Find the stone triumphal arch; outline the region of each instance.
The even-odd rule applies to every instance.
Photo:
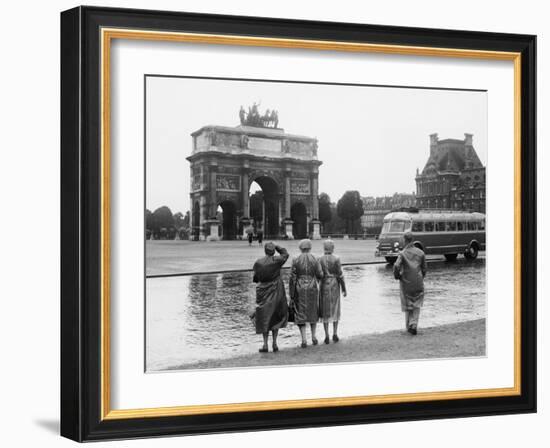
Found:
[[[235,239],[245,234],[250,225],[261,227],[266,238],[302,238],[308,235],[314,238],[320,238],[320,229],[318,199],[318,181],[319,167],[322,163],[317,156],[317,140],[310,137],[288,134],[281,128],[277,128],[278,120],[276,114],[267,118],[246,116],[241,108],[241,125],[235,127],[205,126],[192,133],[192,153],[188,158],[191,171],[191,200],[192,238],[198,240]],[[255,223],[251,216],[249,190],[255,181],[262,189],[262,220]]]

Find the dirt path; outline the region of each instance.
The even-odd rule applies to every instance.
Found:
[[[470,321],[427,328],[420,328],[417,336],[413,336],[404,331],[391,331],[386,333],[357,336],[342,340],[336,344],[332,342],[328,345],[323,344],[323,338],[319,337],[320,344],[316,346],[308,345],[307,349],[295,348],[282,350],[277,353],[270,352],[265,354],[255,353],[227,359],[202,361],[198,363],[176,366],[172,369],[208,369],[217,368],[304,364],[335,363],[355,361],[379,361],[484,356],[486,352],[485,319]],[[324,334],[321,327],[318,336]],[[261,337],[257,340],[259,347]]]

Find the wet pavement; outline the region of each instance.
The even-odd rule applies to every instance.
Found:
[[[148,278],[146,282],[146,363],[148,371],[166,370],[181,365],[209,359],[228,358],[239,355],[257,352],[262,337],[256,334],[249,313],[254,310],[255,290],[250,271],[220,274],[205,274],[166,278]],[[349,296],[342,298],[342,316],[338,334],[342,339],[353,335],[379,333],[404,328],[404,316],[400,309],[399,284],[394,278],[391,267],[385,264],[350,266],[343,268]],[[425,282],[426,294],[419,325],[425,327],[472,320],[486,317],[486,279],[485,258],[469,262],[461,258],[457,262],[430,261]],[[279,335],[279,345],[281,349],[298,346],[300,340],[298,327],[290,323]],[[321,342],[325,334],[319,323],[317,337]],[[285,269],[283,277],[287,286],[289,271]]]
[[[147,276],[180,273],[195,273],[209,271],[223,271],[243,269],[251,269],[256,259],[264,256],[264,248],[255,241],[251,246],[247,241],[228,241],[206,242],[154,240],[146,240],[146,266]],[[339,239],[335,241],[336,249],[335,253],[347,262],[361,262],[384,261],[383,258],[375,258],[375,252],[378,241],[373,239],[343,240]],[[288,240],[284,241],[273,241],[287,249],[291,257],[298,255],[300,252],[298,248],[299,240]],[[316,255],[323,255],[323,240],[312,240],[312,253]]]

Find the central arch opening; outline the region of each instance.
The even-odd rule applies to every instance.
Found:
[[[217,212],[219,216],[219,220],[222,224],[220,230],[220,237],[224,240],[232,240],[236,239],[237,232],[238,228],[236,208],[234,201],[225,200],[218,205]]]
[[[278,238],[280,233],[279,202],[279,188],[277,182],[273,179],[267,176],[259,176],[254,179],[249,188],[250,217],[253,221],[254,229],[256,233],[260,230],[263,231],[265,238]]]
[[[302,239],[307,237],[307,210],[305,205],[301,202],[297,202],[292,205],[291,210],[291,218],[293,222],[293,234],[296,239]]]

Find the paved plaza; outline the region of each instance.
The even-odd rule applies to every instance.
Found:
[[[263,247],[255,240],[250,247],[247,241],[220,241],[214,242],[178,240],[146,240],[146,275],[202,273],[251,269],[256,259],[264,255]],[[383,258],[374,256],[378,241],[374,239],[343,240],[335,239],[335,253],[340,257],[343,264],[360,263],[385,262]],[[300,240],[280,240],[273,243],[283,246],[289,251],[291,258],[299,254],[298,244]],[[319,256],[323,254],[323,240],[313,240],[312,253]],[[428,259],[443,259],[443,256],[428,256]],[[480,251],[480,257],[484,257],[485,253]],[[290,260],[286,265],[290,267]]]
[[[245,269],[251,269],[255,260],[264,255],[263,249],[256,240],[250,247],[247,241],[226,241],[208,242],[202,241],[196,242],[190,241],[146,240],[146,269],[147,275],[182,273],[193,273]],[[377,241],[373,239],[365,240],[335,240],[335,253],[340,256],[343,263],[360,263],[376,261],[383,261],[383,258],[375,258],[374,254],[376,249]],[[299,254],[298,244],[299,240],[273,241],[286,248],[292,257]],[[323,255],[323,240],[314,240],[312,253],[316,255]]]

